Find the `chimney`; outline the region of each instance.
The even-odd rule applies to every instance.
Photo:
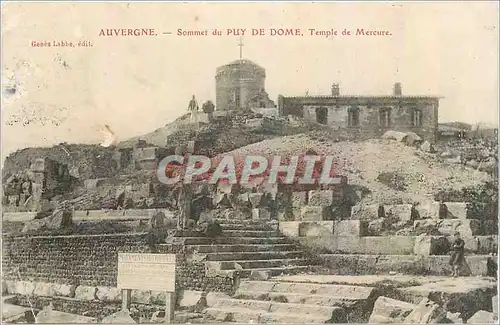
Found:
[[[331,95],[334,96],[339,96],[340,94],[340,89],[339,84],[333,84],[331,88]]]
[[[394,96],[402,96],[402,87],[401,83],[397,82],[399,83],[395,83],[394,86],[393,92]]]

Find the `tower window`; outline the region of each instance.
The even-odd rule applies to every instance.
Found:
[[[233,94],[233,99],[236,107],[239,107],[240,105],[240,93],[239,89],[237,90],[235,90]]]

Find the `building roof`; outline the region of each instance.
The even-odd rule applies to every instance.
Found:
[[[325,99],[351,99],[355,98],[370,99],[440,99],[445,98],[441,96],[427,95],[411,95],[407,96],[403,95],[399,96],[400,95],[341,95],[335,96],[327,95],[319,96],[283,96],[284,98],[291,99],[308,99],[312,100]]]
[[[236,60],[224,65],[217,68],[217,72],[221,70],[224,70],[228,68],[233,68],[239,66],[241,66],[250,67],[254,69],[265,70],[265,69],[256,63],[250,60],[246,59],[240,59]]]

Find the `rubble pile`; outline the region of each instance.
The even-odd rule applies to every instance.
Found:
[[[242,147],[228,153],[240,156],[252,154],[271,156],[276,155],[293,155],[299,152],[305,152],[312,147],[320,155],[333,155],[337,169],[334,173],[347,177],[356,202],[365,204],[378,203],[394,204],[432,201],[435,194],[442,188],[452,188],[459,189],[480,185],[492,179],[487,173],[441,162],[435,156],[424,153],[419,149],[400,142],[384,139],[376,139],[354,142],[343,142],[319,141],[306,134],[298,134],[267,139],[257,143]],[[396,190],[377,180],[382,173],[393,173],[398,175],[398,182],[406,184],[405,190]]]

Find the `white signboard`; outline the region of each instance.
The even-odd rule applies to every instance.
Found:
[[[176,258],[176,254],[154,254],[132,253],[118,253],[118,270],[117,285],[118,289],[133,289],[158,291],[175,292],[175,278]]]

